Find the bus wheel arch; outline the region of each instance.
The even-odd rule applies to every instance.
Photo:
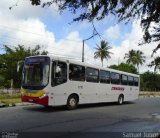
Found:
[[[118,104],[121,105],[124,103],[124,95],[122,94],[120,94],[118,98]]]
[[[77,106],[79,102],[79,98],[78,94],[74,93],[70,95],[69,94],[67,101],[67,108],[70,110],[76,109]]]

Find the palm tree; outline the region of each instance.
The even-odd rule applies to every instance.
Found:
[[[136,53],[135,55],[136,51],[132,49],[132,50],[129,51],[129,53],[125,53],[125,55],[124,60],[126,57],[126,60],[127,58],[126,63],[131,64],[135,66],[136,62],[136,56],[135,58]]]
[[[151,67],[154,66],[154,71],[155,73],[158,68],[160,71],[160,57],[157,57],[153,60],[155,61],[150,62],[152,63],[147,66]]]
[[[94,57],[95,59],[100,58],[102,63],[102,68],[103,66],[103,61],[104,59],[108,59],[112,57],[109,55],[114,53],[110,52],[109,53],[109,49],[111,49],[111,48],[108,43],[109,42],[107,42],[104,40],[103,39],[100,43],[100,45],[97,45],[96,49],[95,47],[96,51],[94,54]]]
[[[129,53],[126,53],[124,59],[127,58],[126,63],[131,64],[135,66],[137,66],[138,72],[139,70],[139,65],[142,65],[145,61],[145,57],[143,52],[139,50],[137,50],[137,51],[132,49],[132,50],[129,51]]]
[[[137,50],[135,54],[136,54],[136,63],[138,71],[139,73],[139,65],[143,65],[144,62],[145,64],[145,58],[147,57],[145,57],[143,52],[139,50]]]

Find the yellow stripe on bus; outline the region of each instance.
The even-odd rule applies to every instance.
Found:
[[[34,92],[29,92],[22,88],[21,91],[22,94],[26,96],[35,97],[40,97],[44,95],[45,93],[45,91],[43,90],[37,90],[37,92],[32,93]],[[30,91],[31,91],[31,90],[30,89]]]

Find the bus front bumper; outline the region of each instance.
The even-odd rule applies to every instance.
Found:
[[[22,102],[27,102],[34,103],[46,106],[48,106],[48,96],[45,96],[41,98],[37,97],[31,97],[23,95],[21,95]]]

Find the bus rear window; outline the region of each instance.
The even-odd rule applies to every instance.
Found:
[[[128,85],[128,76],[127,75],[123,75],[122,73],[121,78],[121,84],[124,85]]]
[[[138,77],[134,77],[134,86],[138,86],[139,82],[139,81]]]
[[[129,86],[133,86],[134,85],[134,81],[132,76],[129,76],[128,79],[128,84]]]

